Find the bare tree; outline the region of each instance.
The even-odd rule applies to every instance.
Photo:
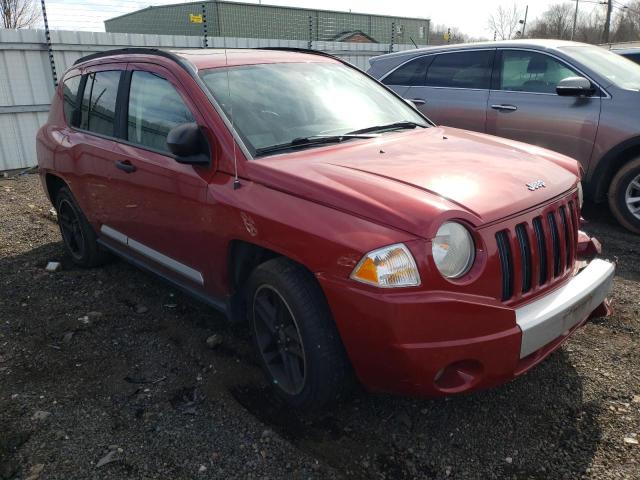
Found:
[[[640,0],[636,0],[627,4],[627,7],[619,14],[615,20],[614,25],[612,39],[617,42],[636,41],[640,39]]]
[[[573,17],[574,7],[569,3],[552,4],[541,16],[535,20],[529,30],[528,36],[538,38],[569,39],[571,36],[571,32],[573,24]]]
[[[511,8],[499,6],[494,14],[490,15],[488,23],[488,28],[501,40],[507,40],[513,38],[517,35],[519,23],[522,14],[515,3]]]
[[[0,27],[11,29],[27,28],[36,24],[39,19],[39,12],[35,0],[0,0]]]

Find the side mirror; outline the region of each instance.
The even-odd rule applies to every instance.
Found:
[[[556,91],[559,96],[591,96],[595,91],[595,89],[589,80],[583,77],[567,77],[560,81],[556,87]]]
[[[170,151],[176,156],[175,160],[179,163],[197,165],[209,165],[211,162],[211,153],[208,141],[201,129],[196,123],[185,123],[177,126],[170,130],[167,136],[167,144]]]

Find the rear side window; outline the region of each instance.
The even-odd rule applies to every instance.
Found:
[[[133,71],[129,97],[128,120],[128,141],[157,150],[169,152],[166,141],[166,137],[171,129],[180,124],[194,122],[194,118],[175,88],[166,80],[159,76],[149,72],[139,71]]]
[[[381,81],[387,85],[414,86],[423,85],[424,83],[427,68],[433,57],[421,57],[410,61],[401,66]]]
[[[66,79],[63,84],[63,107],[65,120],[68,125],[76,126],[77,120],[74,115],[77,110],[77,95],[81,80],[81,76],[77,76]]]
[[[457,52],[438,55],[434,60],[427,72],[426,81],[427,86],[458,88],[489,89],[494,51],[468,51],[466,52]]]
[[[80,128],[92,132],[109,136],[114,136],[116,102],[119,82],[121,75],[121,71],[103,71],[89,74],[85,85],[81,108],[81,117]]]

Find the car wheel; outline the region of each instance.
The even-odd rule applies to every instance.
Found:
[[[108,254],[99,247],[95,233],[67,187],[62,187],[58,192],[55,198],[56,209],[58,218],[58,223],[65,247],[73,262],[82,267],[93,267],[102,264],[107,259]]]
[[[246,306],[259,362],[276,395],[290,406],[302,410],[316,410],[341,397],[350,387],[351,368],[335,324],[323,294],[314,276],[301,266],[285,258],[277,258],[260,265],[251,275],[246,288]]]
[[[610,209],[620,224],[632,232],[640,234],[640,157],[628,163],[616,173],[610,186],[608,197]]]

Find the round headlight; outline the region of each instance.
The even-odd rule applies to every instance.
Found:
[[[436,265],[441,274],[445,277],[454,279],[462,276],[468,272],[474,262],[475,254],[475,246],[471,235],[467,229],[461,224],[454,222],[445,222],[440,226],[435,237],[432,242],[432,255]]]

